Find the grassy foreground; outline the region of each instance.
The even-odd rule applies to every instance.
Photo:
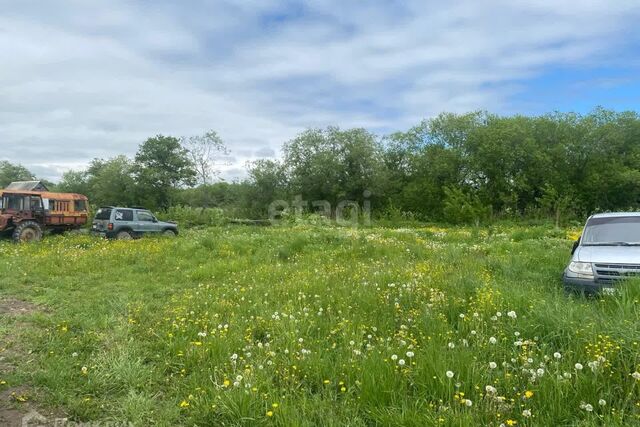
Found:
[[[86,236],[50,237],[40,244],[19,246],[0,241],[0,299],[15,298],[34,302],[40,307],[20,320],[0,313],[0,350],[13,355],[16,370],[0,380],[0,389],[28,385],[23,398],[44,407],[58,408],[74,420],[125,420],[137,425],[462,425],[620,425],[640,424],[640,287],[631,282],[619,295],[591,300],[563,294],[560,277],[571,247],[570,233],[543,227],[357,229],[299,226],[263,228],[225,227],[188,232],[176,239],[144,239],[128,242],[99,240]],[[1,343],[16,342],[12,350]]]

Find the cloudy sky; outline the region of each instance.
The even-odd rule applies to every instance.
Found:
[[[268,0],[164,2],[102,1],[0,1],[0,159],[22,163],[41,177],[55,180],[68,168],[82,168],[92,158],[134,153],[142,140],[159,133],[185,137],[214,129],[224,138],[232,153],[232,164],[223,172],[226,179],[242,176],[246,161],[279,155],[280,144],[307,127],[364,127],[380,134],[407,128],[442,111],[464,112],[482,109],[504,114],[537,114],[555,110],[587,112],[597,105],[618,110],[638,110],[640,99],[640,5],[637,0],[590,0],[566,2],[559,0],[498,0],[449,2],[378,0],[312,0],[303,2]]]

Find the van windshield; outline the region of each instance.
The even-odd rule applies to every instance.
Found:
[[[640,245],[640,217],[636,216],[613,217],[593,218],[589,220],[585,228],[582,239],[581,244],[585,246],[611,246]]]

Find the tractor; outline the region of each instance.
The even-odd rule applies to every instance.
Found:
[[[88,199],[84,195],[69,193],[57,193],[45,191],[25,191],[4,189],[0,191],[0,232],[11,233],[14,242],[27,242],[38,241],[42,238],[45,231],[57,233],[79,228],[86,224],[88,220]]]

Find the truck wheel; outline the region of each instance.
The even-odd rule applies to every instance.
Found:
[[[162,235],[166,237],[174,237],[176,236],[176,232],[170,229],[169,229],[162,231]]]
[[[14,242],[19,243],[27,243],[41,240],[43,235],[43,231],[41,227],[37,222],[31,221],[24,221],[26,222],[19,223],[14,230],[12,237]]]
[[[116,239],[121,240],[132,240],[133,237],[130,232],[126,231],[121,231],[116,234]]]

